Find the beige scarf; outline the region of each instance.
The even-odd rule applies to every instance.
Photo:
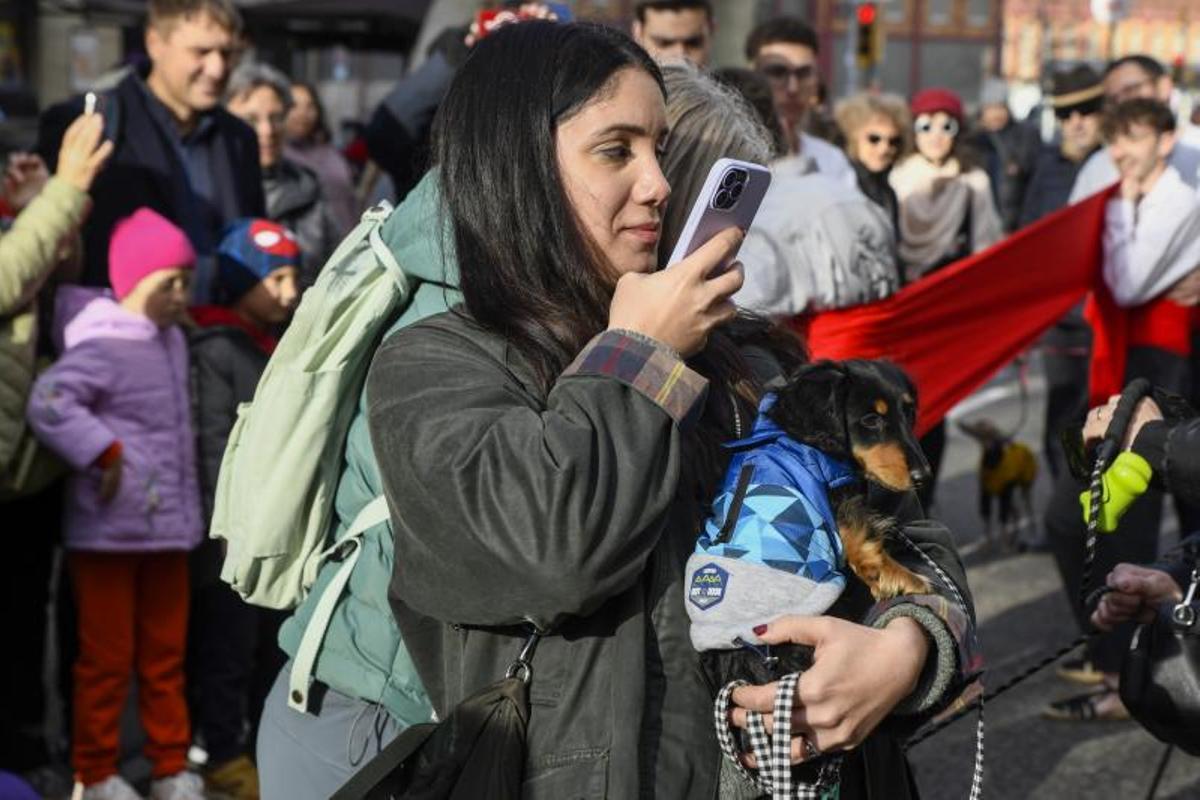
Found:
[[[977,252],[998,240],[1002,234],[1000,223],[993,206],[986,174],[976,168],[963,174],[958,160],[953,157],[940,166],[936,166],[918,154],[914,154],[895,167],[890,174],[890,182],[898,197],[900,238],[898,249],[909,282],[914,280],[956,250],[958,236],[970,207],[971,211],[971,249]]]

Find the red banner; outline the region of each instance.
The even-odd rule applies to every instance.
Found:
[[[1105,192],[1056,212],[980,253],[946,267],[881,302],[797,319],[796,325],[806,336],[813,359],[886,358],[902,366],[916,382],[920,395],[918,433],[927,432],[955,405],[1015,358],[1087,294],[1099,280],[1105,205],[1110,193]]]

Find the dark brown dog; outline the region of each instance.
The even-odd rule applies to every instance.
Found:
[[[794,439],[857,468],[863,478],[892,491],[906,491],[929,479],[930,469],[913,432],[916,409],[916,392],[909,378],[893,363],[876,361],[850,360],[841,362],[823,361],[800,368],[777,394],[776,405],[767,413]],[[928,582],[899,563],[886,551],[885,542],[895,523],[891,519],[871,512],[866,503],[865,485],[841,487],[830,492],[847,564],[878,600],[905,594],[923,594],[931,591]]]

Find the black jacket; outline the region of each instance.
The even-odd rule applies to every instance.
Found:
[[[214,207],[196,211],[182,207],[188,181],[181,159],[151,114],[147,93],[141,76],[133,72],[104,96],[101,106],[106,122],[106,137],[114,140],[115,152],[92,186],[93,209],[83,228],[84,258],[83,284],[97,286],[108,286],[108,244],[115,223],[146,205],[188,230],[187,220],[198,218],[213,220],[208,240],[215,245],[224,226],[239,217],[265,215],[265,207],[255,133],[244,123],[220,107],[210,112],[213,126],[212,171],[228,175],[229,191],[222,191]],[[55,167],[64,131],[84,109],[81,95],[47,109],[40,120],[37,149],[52,171]]]
[[[455,73],[457,58],[439,50],[431,53],[425,62],[399,82],[376,109],[364,132],[369,156],[394,180],[395,202],[399,203],[420,180],[428,168],[430,154],[432,126],[435,115]]]
[[[1030,179],[1041,144],[1037,131],[1029,125],[1012,121],[999,132],[978,131],[970,138],[970,143],[983,158],[985,168],[990,180],[994,199],[1006,233],[1011,232],[1017,228],[1027,185]]]
[[[200,489],[206,526],[211,522],[218,476],[227,441],[237,416],[237,405],[251,401],[269,357],[243,330],[230,326],[219,325],[190,331],[188,335],[192,402]],[[194,585],[216,581],[220,571],[222,547],[220,542],[205,538],[192,557]]]
[[[1144,425],[1133,445],[1133,450],[1149,462],[1154,474],[1162,483],[1165,490],[1175,495],[1181,501],[1189,505],[1200,506],[1200,417],[1175,424],[1164,422],[1154,422]]]
[[[896,193],[891,186],[888,177],[891,171],[872,172],[861,162],[856,159],[851,159],[851,163],[855,171],[858,186],[860,190],[866,197],[885,211],[892,226],[895,237],[899,240],[899,205]]]
[[[1022,227],[1068,205],[1070,193],[1076,177],[1087,158],[1074,162],[1066,158],[1057,145],[1046,145],[1042,149],[1035,164],[1031,178],[1026,187],[1018,225]]]

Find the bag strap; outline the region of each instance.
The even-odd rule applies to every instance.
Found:
[[[358,512],[344,536],[320,555],[320,562],[339,552],[343,559],[332,579],[322,592],[305,629],[295,656],[289,679],[288,705],[297,711],[307,712],[311,678],[317,655],[337,604],[362,551],[362,538],[366,531],[389,520],[389,512],[385,496],[379,495]]]
[[[403,731],[357,772],[336,792],[332,795],[331,800],[371,800],[378,797],[379,789],[407,760],[415,755],[438,728],[440,724],[435,715],[435,721],[410,726]],[[518,680],[527,686],[532,679],[532,660],[539,641],[546,633],[531,624],[532,629],[525,639],[521,651],[507,669],[505,675],[505,680]]]
[[[379,753],[360,769],[331,796],[331,800],[366,800],[374,795],[382,784],[387,781],[394,771],[421,748],[438,727],[438,723],[422,723],[408,727],[382,749]]]

